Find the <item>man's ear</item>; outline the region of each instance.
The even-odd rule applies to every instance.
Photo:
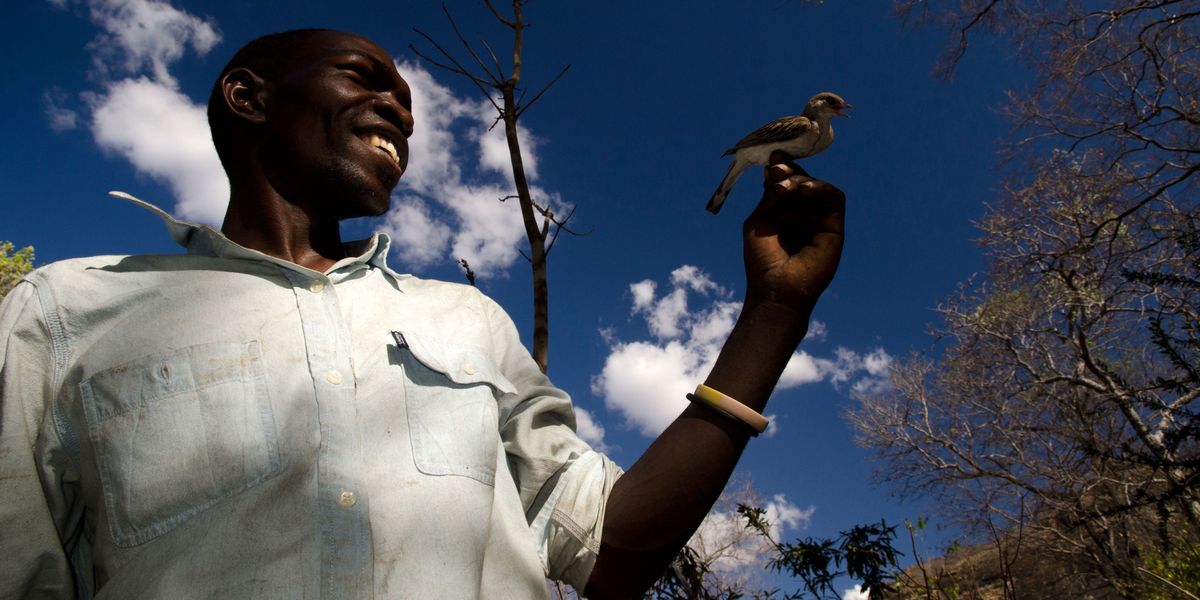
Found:
[[[265,121],[265,105],[267,96],[266,81],[248,69],[240,67],[228,72],[221,80],[221,88],[224,102],[231,113],[252,123],[261,123]]]

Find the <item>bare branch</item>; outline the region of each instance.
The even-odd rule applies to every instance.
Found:
[[[498,11],[492,4],[491,0],[483,0],[485,5],[495,18],[503,24],[514,29],[518,27],[518,22],[513,20],[508,19],[498,12]]]
[[[502,114],[504,110],[495,102],[486,87],[496,87],[501,84],[475,76],[455,59],[448,51],[421,30],[415,28],[412,30],[435,46],[442,55],[446,57],[453,66],[438,61],[418,50],[415,46],[410,44],[410,49],[420,57],[438,67],[465,77],[475,84],[480,91],[485,95],[496,110]]]
[[[459,29],[457,24],[450,13],[445,3],[442,3],[442,9],[456,36],[460,41],[463,46],[484,72],[488,74],[490,79],[494,85],[499,85],[503,78],[503,73],[498,63],[496,65],[496,73],[491,73],[488,67],[479,57],[463,35]]]
[[[503,68],[500,62],[492,48],[482,36],[480,36],[479,41],[487,51],[498,74],[500,74],[496,79],[502,79]]]
[[[519,117],[522,114],[540,99],[544,93],[550,89],[570,68],[571,64],[568,64],[551,80],[526,104],[519,106],[517,113]]]

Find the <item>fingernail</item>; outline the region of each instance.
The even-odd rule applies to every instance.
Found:
[[[789,170],[786,166],[777,164],[771,166],[770,169],[771,174],[777,176],[785,177],[789,174]]]
[[[792,180],[788,179],[775,183],[776,187],[785,192],[793,190],[793,185]]]

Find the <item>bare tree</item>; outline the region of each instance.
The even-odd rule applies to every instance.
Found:
[[[1008,106],[1015,132],[1007,151],[1013,167],[1006,189],[979,225],[989,268],[965,284],[939,308],[938,353],[914,356],[893,371],[894,390],[864,397],[850,416],[861,442],[884,460],[881,476],[911,493],[934,493],[943,505],[975,527],[1025,528],[1026,551],[1048,551],[1061,568],[1043,594],[1088,592],[1133,597],[1146,581],[1138,570],[1141,554],[1170,546],[1178,530],[1194,541],[1200,533],[1200,253],[1197,187],[1200,153],[1200,1],[1050,2],[1015,0],[946,2],[907,0],[898,4],[910,18],[942,20],[956,33],[944,67],[954,68],[977,32],[990,31],[1008,38],[1038,78],[1029,92],[1010,94]]]
[[[435,58],[409,45],[415,53],[433,65],[464,77],[470,81],[487,97],[497,112],[496,124],[503,123],[507,141],[516,193],[499,200],[517,199],[523,220],[530,251],[525,257],[531,263],[534,305],[533,357],[544,373],[548,369],[549,299],[547,276],[547,258],[561,232],[575,233],[566,227],[575,209],[565,216],[555,215],[547,202],[539,202],[533,198],[525,171],[518,133],[518,120],[570,69],[569,64],[527,100],[521,83],[524,36],[529,23],[524,20],[523,9],[528,0],[512,0],[512,17],[502,14],[490,0],[482,1],[499,23],[513,31],[512,65],[506,69],[486,41],[480,39],[478,48],[472,45],[462,33],[444,5],[443,10],[469,59],[462,61],[427,34],[418,29],[413,30],[433,46],[441,58]],[[468,276],[473,285],[473,275],[468,268]]]

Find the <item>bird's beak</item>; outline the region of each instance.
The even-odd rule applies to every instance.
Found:
[[[835,112],[838,116],[847,117],[851,116],[842,112],[843,109],[848,109],[853,108],[852,104],[846,103],[839,109],[836,109]]]

